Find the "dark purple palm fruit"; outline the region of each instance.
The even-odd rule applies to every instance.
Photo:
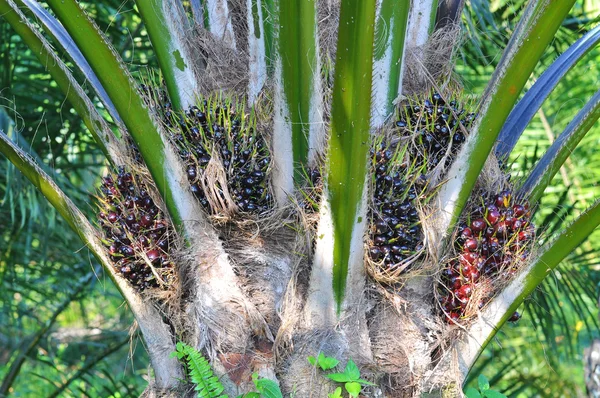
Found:
[[[514,277],[522,263],[527,259],[532,241],[535,235],[535,227],[531,222],[531,213],[527,201],[515,199],[510,191],[505,190],[498,194],[480,198],[482,205],[474,210],[467,221],[459,227],[455,246],[458,256],[450,262],[443,271],[441,293],[442,308],[446,316],[446,320],[451,323],[465,316],[465,312],[470,300],[470,296],[484,277],[492,285],[499,280],[503,282]],[[521,316],[516,313],[512,316],[517,320]],[[465,289],[471,291],[469,295],[464,294]],[[483,306],[486,302],[479,302],[478,306]]]
[[[516,323],[517,322],[520,320],[522,315],[517,311],[515,311],[508,320],[510,322]]]
[[[420,165],[425,165],[428,172],[437,166],[450,148],[450,154],[444,167],[448,166],[466,139],[465,132],[469,130],[475,117],[475,113],[467,113],[456,100],[446,102],[439,93],[433,93],[430,97],[420,101],[411,101],[400,109],[399,118],[396,122],[396,127],[400,135],[414,138],[414,145],[410,149],[411,156]]]
[[[170,123],[172,140],[179,150],[180,157],[186,164],[186,173],[190,186],[190,190],[208,212],[213,213],[218,209],[211,209],[200,181],[216,150],[226,173],[229,193],[233,201],[241,212],[253,214],[262,214],[272,209],[274,203],[269,187],[268,174],[270,163],[270,151],[266,142],[261,135],[257,134],[251,116],[243,113],[243,107],[233,105],[227,101],[216,98],[210,98],[190,107],[182,114],[177,125]],[[163,115],[168,114],[165,108]]]
[[[404,173],[406,166],[403,159],[398,159],[396,146],[384,142],[371,150],[374,182],[372,208],[369,215],[371,221],[370,230],[370,246],[368,251],[370,260],[378,264],[384,270],[392,271],[400,265],[421,251],[423,247],[423,234],[416,205],[418,190],[414,183],[408,181]]]
[[[168,250],[172,245],[172,240],[168,225],[163,214],[151,198],[144,184],[140,182],[138,177],[130,172],[126,171],[124,167],[119,167],[116,175],[103,177],[99,195],[100,203],[99,224],[102,228],[103,240],[115,268],[136,290],[142,291],[148,288],[168,287],[159,282],[151,266],[164,282],[168,282],[173,266]]]

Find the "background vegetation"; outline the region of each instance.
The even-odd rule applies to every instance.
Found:
[[[10,391],[16,397],[74,396],[107,397],[138,396],[146,384],[147,362],[141,342],[131,330],[133,319],[119,294],[81,245],[79,240],[54,211],[8,162],[0,159],[0,384],[16,375]],[[555,396],[558,390],[571,397],[584,394],[582,351],[598,333],[597,290],[600,275],[596,253],[600,246],[597,233],[565,262],[523,306],[523,319],[516,325],[507,325],[476,364],[471,377],[486,374],[494,388],[512,396]],[[13,137],[18,137],[43,164],[52,166],[62,187],[90,212],[94,212],[92,195],[104,168],[101,153],[42,66],[5,23],[0,23],[0,123],[3,129],[11,122]],[[465,37],[455,70],[468,92],[476,96],[482,92],[506,44],[525,1],[470,0],[463,18]],[[599,84],[600,48],[590,52],[567,76],[544,105],[519,143],[512,165],[517,179],[521,170],[527,170],[582,105],[592,96]],[[543,204],[536,223],[552,230],[600,197],[600,158],[596,152],[600,142],[600,127],[597,123],[547,190],[553,193]],[[133,69],[142,74],[156,62],[144,29],[136,15],[132,1],[87,2],[87,8]],[[541,71],[584,32],[600,23],[600,5],[598,1],[586,0],[578,2],[538,67]]]

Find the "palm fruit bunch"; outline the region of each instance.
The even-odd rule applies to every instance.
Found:
[[[527,260],[532,242],[535,236],[535,227],[531,220],[531,213],[527,201],[515,199],[510,191],[503,191],[499,194],[481,198],[481,204],[474,209],[467,221],[459,227],[455,246],[458,256],[451,260],[443,272],[440,298],[443,311],[448,322],[455,322],[468,315],[470,308],[482,308],[492,292],[488,290],[500,281],[507,281],[513,278],[521,265]],[[485,294],[474,294],[483,285],[487,285]],[[516,313],[510,320],[517,320],[521,317]],[[474,297],[478,302],[472,303]]]
[[[103,242],[108,251],[114,267],[136,290],[141,291],[149,288],[166,287],[169,283],[172,276],[174,266],[169,251],[173,245],[172,237],[168,222],[149,194],[147,189],[138,176],[131,173],[120,167],[116,176],[108,175],[104,177],[100,188],[98,221],[103,233]]]
[[[261,214],[270,210],[273,206],[273,199],[269,190],[268,175],[270,164],[270,153],[269,148],[262,135],[257,132],[255,114],[246,115],[242,106],[234,106],[228,101],[214,98],[200,102],[198,106],[193,106],[186,110],[184,116],[179,117],[170,110],[170,106],[165,106],[165,120],[172,133],[172,138],[178,148],[180,156],[185,163],[187,176],[192,191],[206,210],[213,214],[218,213],[218,209],[213,209],[207,199],[201,182],[209,162],[214,158],[220,159],[226,174],[228,191],[233,201],[239,210],[246,213]],[[219,188],[223,198],[223,187],[218,186],[218,182],[214,182]]]
[[[374,180],[373,201],[370,213],[371,223],[369,241],[369,258],[384,271],[393,271],[423,250],[423,233],[416,205],[419,192],[415,183],[406,181],[412,181],[412,177],[415,172],[405,159],[406,151],[398,145],[393,145],[383,142],[375,145],[375,149],[371,150],[374,173]],[[417,180],[421,178],[420,174]]]
[[[442,161],[450,146],[450,152],[444,166],[448,166],[466,139],[464,132],[468,131],[475,117],[475,113],[467,113],[456,100],[452,100],[447,103],[439,93],[433,93],[428,99],[416,101],[410,101],[400,108],[399,117],[395,124],[400,136],[410,137],[414,140],[410,150],[412,158],[418,160],[418,164],[425,164],[428,170],[435,168]]]

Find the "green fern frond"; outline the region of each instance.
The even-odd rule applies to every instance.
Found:
[[[217,377],[214,374],[210,364],[206,358],[194,348],[182,342],[178,342],[176,346],[176,351],[172,355],[185,362],[188,370],[188,375],[191,381],[195,386],[194,390],[198,392],[198,398],[228,398],[228,396],[223,394],[224,388]]]

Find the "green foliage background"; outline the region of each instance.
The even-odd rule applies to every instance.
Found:
[[[8,161],[0,159],[0,384],[19,355],[26,353],[30,341],[44,328],[56,312],[56,320],[30,351],[10,391],[14,397],[48,397],[53,396],[112,397],[139,396],[146,384],[148,361],[141,339],[130,331],[134,320],[117,290],[68,226]],[[53,167],[58,182],[90,215],[94,212],[92,196],[104,169],[104,157],[63,95],[35,57],[3,20],[0,24],[0,110],[13,120],[13,137],[43,164]],[[150,43],[131,2],[111,1],[89,2],[86,7],[134,71],[155,66]]]
[[[121,297],[72,232],[30,185],[6,160],[0,160],[0,382],[5,379],[10,367],[20,355],[27,355],[20,372],[12,385],[12,397],[76,396],[81,397],[113,397],[138,396],[146,385],[147,359],[140,339],[129,331],[133,320]],[[595,253],[600,246],[597,233],[566,261],[523,306],[524,318],[516,325],[507,325],[482,356],[472,372],[473,384],[479,374],[485,374],[495,389],[512,396],[555,396],[558,390],[566,396],[582,395],[584,391],[582,351],[598,333],[597,287],[600,277]],[[42,163],[54,167],[58,182],[83,208],[93,214],[92,195],[104,168],[102,155],[63,96],[36,59],[4,23],[0,23],[0,107],[14,122],[13,135]],[[473,96],[481,94],[506,44],[525,0],[470,0],[463,20],[466,34],[455,71]],[[512,165],[517,180],[522,170],[528,170],[600,84],[600,48],[587,55],[550,97],[518,145]],[[600,127],[598,123],[573,154],[562,173],[558,174],[547,191],[553,193],[541,205],[536,224],[543,225],[548,236],[599,196],[600,160],[596,150],[600,143]],[[107,0],[100,2],[86,2],[87,8],[133,70],[142,73],[156,62],[143,26],[137,17],[132,1]],[[585,31],[599,22],[600,6],[593,0],[578,2],[532,77],[531,82],[561,53]],[[29,351],[30,343],[36,336],[40,339]],[[47,324],[56,315],[55,323]]]

